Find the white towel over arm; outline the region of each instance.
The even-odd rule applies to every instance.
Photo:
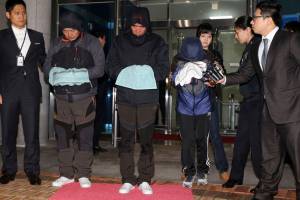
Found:
[[[180,70],[175,78],[175,85],[180,85],[182,86],[190,83],[192,79],[192,78],[201,79],[203,76],[203,72],[205,72],[207,68],[207,64],[201,61],[197,61],[199,62],[187,62],[181,70]]]

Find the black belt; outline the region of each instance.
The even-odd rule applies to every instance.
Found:
[[[81,100],[87,98],[91,96],[94,96],[90,93],[76,94],[72,94],[71,93],[67,94],[55,94],[55,97],[59,99],[68,101],[69,102],[73,102]]]

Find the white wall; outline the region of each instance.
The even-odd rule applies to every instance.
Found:
[[[5,11],[5,4],[6,0],[0,0],[0,29],[6,28],[7,27],[6,24],[7,20],[6,22]]]

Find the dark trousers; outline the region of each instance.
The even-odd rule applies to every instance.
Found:
[[[120,122],[120,130],[121,140],[119,144],[120,168],[122,179],[122,183],[141,184],[139,183],[146,182],[151,183],[151,180],[154,175],[154,161],[152,139],[154,128],[155,114],[157,110],[157,105],[151,105],[153,104],[137,106],[125,105],[118,104],[118,111]],[[140,153],[138,163],[138,171],[139,175],[137,178],[134,174],[135,171],[134,154],[135,132],[137,132],[139,137],[140,147]]]
[[[215,99],[213,102],[214,106],[213,104],[214,109],[211,113],[210,128],[209,134],[213,149],[215,162],[216,168],[220,173],[228,170],[228,163],[227,158],[225,153],[222,139],[220,134],[219,125],[219,110],[218,101],[220,100]]]
[[[251,158],[253,169],[255,174],[258,179],[260,178],[261,168],[260,169],[261,159],[261,128],[260,124],[261,118],[261,112],[262,108],[260,100],[247,100],[247,99],[240,104],[240,109],[238,127],[233,153],[232,166],[230,176],[230,178],[234,180],[243,182],[245,166],[247,162],[249,151],[251,154]]]
[[[139,184],[145,182],[151,183],[151,179],[154,175],[154,171],[153,148],[152,142],[153,130],[153,125],[149,126],[149,127],[138,130],[140,146],[141,150],[138,162],[138,172],[139,174],[138,179],[134,174],[135,169],[134,156],[134,150],[135,132],[128,130],[122,126],[120,127],[121,135],[121,141],[119,145],[120,157],[120,170],[122,178],[122,183],[131,183],[132,185]]]
[[[180,114],[180,131],[182,139],[181,161],[183,170],[185,176],[192,176],[196,174],[195,159],[195,152],[197,159],[197,174],[207,174],[209,169],[209,161],[207,151],[208,140],[209,124],[209,117],[207,114],[195,116],[191,116]],[[197,144],[197,149],[195,148]]]
[[[91,167],[93,159],[92,147],[93,147],[94,120],[95,114],[95,103],[93,97],[88,98],[80,101],[74,102],[69,102],[62,100],[56,99],[55,114],[55,118],[54,125],[57,141],[58,155],[59,167],[60,175],[68,178],[72,178],[76,177],[78,178],[85,177],[89,178],[91,174]]]
[[[300,200],[300,153],[299,149],[300,145],[300,122],[295,122],[284,124],[277,124],[271,119],[266,103],[263,108],[262,127],[262,136],[261,140],[262,144],[262,167],[261,171],[260,186],[256,192],[255,197],[260,200],[269,200],[273,199],[273,196],[277,194],[278,189],[278,185],[281,179],[284,167],[284,163],[287,152],[291,159],[294,172],[295,175],[297,199]]]
[[[165,97],[166,89],[166,85],[165,80],[161,80],[160,82],[159,80],[159,109],[157,111],[156,115],[156,119],[155,124],[160,124],[159,119],[159,110],[161,113],[161,121],[164,126],[166,122],[166,120],[165,122],[166,118],[166,108],[164,107],[166,107],[165,103],[166,105]]]
[[[40,97],[34,96],[20,85],[14,92],[7,94],[2,95],[3,101],[1,113],[2,127],[2,158],[3,162],[2,173],[5,174],[16,174],[17,170],[17,161],[16,140],[18,128],[19,120],[19,115],[21,115],[22,120],[24,137],[25,141],[24,164],[24,170],[27,175],[39,175],[40,171],[40,167],[39,163],[40,159],[39,131],[39,117],[40,101]]]

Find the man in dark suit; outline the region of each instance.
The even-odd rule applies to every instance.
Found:
[[[16,141],[19,118],[21,114],[25,141],[24,170],[31,185],[38,185],[42,183],[39,177],[40,171],[39,161],[40,159],[39,133],[39,110],[41,98],[41,86],[39,78],[38,65],[43,63],[45,56],[44,40],[42,34],[26,27],[26,3],[22,0],[8,0],[6,3],[6,16],[10,23],[10,28],[0,31],[0,102],[2,105],[1,115],[2,123],[2,160],[3,158],[2,175],[0,178],[0,183],[5,184],[14,180],[17,170],[17,162]]]
[[[278,26],[280,19],[280,10],[281,6],[270,1],[264,1],[257,4],[255,14],[253,17],[252,26],[255,33],[262,35],[262,40],[254,46],[250,55],[252,63],[238,72],[227,76],[225,80],[219,81],[229,85],[248,81],[256,71],[258,75],[259,81],[264,99],[264,104],[262,114],[262,141],[262,154],[261,177],[253,199],[258,199],[271,200],[277,193],[279,183],[283,172],[286,153],[291,157],[296,183],[297,199],[300,199],[300,97],[300,35],[279,30]]]

